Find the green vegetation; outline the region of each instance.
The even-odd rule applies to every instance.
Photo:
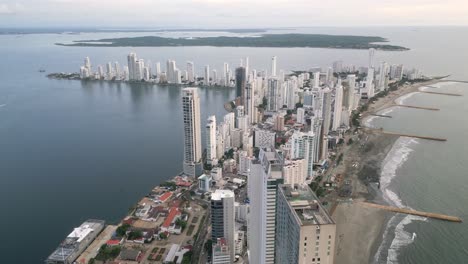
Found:
[[[297,111],[297,108],[299,108],[303,107],[303,104],[301,103],[296,103],[295,107]]]
[[[130,232],[129,232],[128,236],[128,240],[133,240],[138,239],[143,237],[143,233],[140,231],[132,231]]]
[[[336,161],[336,165],[339,165],[343,159],[343,153],[341,153],[338,157]]]
[[[163,239],[161,240],[167,239],[167,235],[164,233],[160,233],[159,235],[160,239]]]
[[[259,37],[228,37],[224,36],[214,37],[184,38],[167,38],[155,36],[148,36],[124,38],[115,38],[92,40],[80,40],[70,44],[56,43],[56,45],[67,46],[87,46],[110,47],[150,47],[173,46],[204,46],[227,47],[312,47],[327,48],[350,49],[366,49],[373,48],[383,50],[392,50],[399,51],[408,49],[400,46],[383,44],[374,44],[378,42],[389,42],[385,38],[374,36],[327,35],[321,34],[265,34]]]
[[[109,260],[114,259],[120,254],[121,248],[120,246],[114,246],[110,247],[105,244],[103,245],[102,245],[96,257],[95,256],[95,260],[105,261]]]
[[[128,224],[124,224],[120,226],[116,229],[116,232],[117,236],[121,238],[121,237],[125,236],[126,233],[130,227],[130,225]]]
[[[187,264],[191,263],[193,253],[190,251],[188,252],[183,255],[182,264]]]
[[[176,221],[176,225],[180,226],[182,228],[182,232],[186,227],[187,225],[187,222],[182,220],[183,219],[177,219]]]
[[[165,187],[171,190],[175,190],[177,187],[176,183],[171,181],[167,181],[165,182],[160,184],[161,187]]]
[[[212,255],[212,247],[213,243],[211,239],[208,239],[205,244],[204,246],[205,250],[206,251],[208,255]]]

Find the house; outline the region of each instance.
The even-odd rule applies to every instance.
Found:
[[[134,261],[139,261],[140,257],[141,257],[142,253],[141,251],[127,248],[123,248],[119,256],[119,257],[121,260]]]
[[[165,231],[176,234],[180,234],[181,233],[181,229],[176,227],[175,223],[177,219],[179,219],[181,215],[179,208],[175,207],[171,207],[171,210],[170,208],[169,213],[164,222],[162,226],[161,225],[161,229],[164,233]]]

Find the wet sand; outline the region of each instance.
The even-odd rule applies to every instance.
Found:
[[[337,225],[336,251],[335,264],[360,264],[371,263],[380,244],[388,220],[394,214],[378,209],[366,208],[352,201],[368,201],[378,203],[383,203],[380,193],[376,184],[379,180],[382,163],[398,137],[390,135],[381,134],[375,131],[361,130],[359,140],[344,150],[344,162],[333,172],[344,174],[344,180],[351,180],[352,194],[349,198],[338,198],[338,203],[332,215]],[[419,91],[420,87],[437,83],[438,79],[408,86],[401,87],[396,91],[391,92],[385,97],[370,105],[367,111],[362,114],[362,121],[369,117],[371,113],[376,113],[390,107],[394,107],[396,99],[407,94]]]

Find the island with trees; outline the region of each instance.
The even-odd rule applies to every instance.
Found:
[[[185,38],[168,38],[156,36],[129,37],[125,38],[113,38],[93,40],[78,40],[68,44],[64,43],[56,43],[56,45],[66,46],[97,47],[167,47],[190,46],[238,47],[279,47],[292,48],[297,47],[351,49],[366,49],[373,48],[381,50],[398,51],[408,50],[408,48],[400,46],[387,44],[388,40],[384,38],[376,36],[329,35],[319,34],[265,34],[260,36],[240,37],[229,37],[225,36],[211,37]]]

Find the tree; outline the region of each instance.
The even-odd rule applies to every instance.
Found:
[[[164,233],[160,233],[159,235],[160,239],[167,239],[167,237],[166,233],[162,232]]]
[[[176,220],[176,225],[180,226],[182,229],[183,230],[186,228],[187,224],[187,222],[182,220],[182,218],[181,220],[180,218]]]
[[[116,229],[116,234],[119,236],[117,237],[121,237],[125,236],[125,235],[127,231],[130,227],[130,225],[125,223],[126,224],[124,224],[120,226]]]
[[[208,239],[205,244],[204,246],[205,248],[205,250],[209,256],[210,255],[212,254],[212,247],[213,241],[210,239]]]
[[[143,237],[143,233],[140,231],[131,231],[128,235],[128,240],[133,240],[138,239]]]

